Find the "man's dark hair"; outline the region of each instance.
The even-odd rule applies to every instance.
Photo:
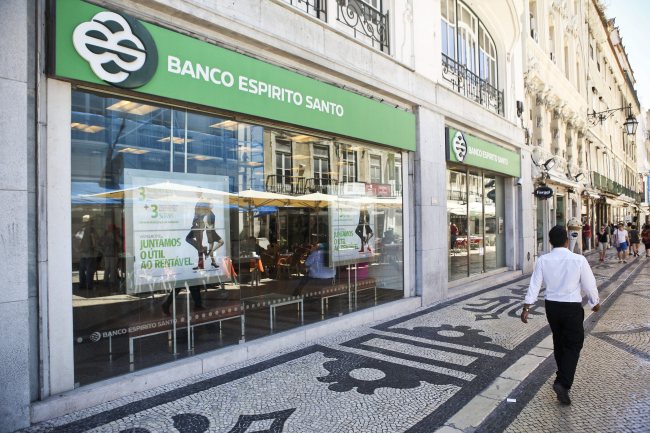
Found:
[[[566,229],[562,226],[556,225],[549,232],[549,239],[551,244],[553,248],[560,247],[564,247],[565,244],[568,238]]]

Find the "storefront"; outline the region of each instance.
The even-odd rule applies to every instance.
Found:
[[[415,146],[415,118],[413,114],[305,76],[179,33],[77,0],[56,2],[51,39],[49,102],[53,110],[48,135],[48,160],[70,169],[61,171],[62,183],[50,185],[48,200],[59,203],[48,214],[48,227],[58,229],[51,241],[69,239],[60,267],[50,274],[48,291],[57,307],[50,311],[50,327],[72,337],[49,342],[56,366],[71,358],[74,367],[61,371],[60,382],[81,385],[221,348],[405,297],[404,268],[403,168]],[[503,253],[498,233],[501,176],[479,170],[483,196],[479,226],[471,232],[491,249],[480,269],[498,267]]]
[[[513,225],[515,221],[509,221],[506,212],[506,196],[513,184],[512,179],[520,177],[520,161],[518,153],[451,127],[446,127],[447,169],[447,213],[448,253],[448,280],[453,281],[496,270],[505,267],[507,246],[514,243],[515,239],[506,239],[505,230],[507,225]]]

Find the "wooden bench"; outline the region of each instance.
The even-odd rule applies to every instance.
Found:
[[[316,279],[310,280],[305,289],[304,298],[320,299],[321,305],[321,318],[324,318],[325,311],[327,310],[330,297],[331,298],[348,295],[348,305],[352,306],[352,296],[354,296],[354,304],[356,309],[358,293],[367,290],[374,290],[374,299],[375,305],[377,300],[377,287],[375,278],[366,278],[366,279],[354,281],[341,281],[337,282],[333,280],[318,280]]]

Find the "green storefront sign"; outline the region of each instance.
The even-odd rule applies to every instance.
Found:
[[[135,19],[125,14],[113,12],[78,0],[58,0],[55,4],[53,33],[51,40],[55,40],[52,67],[55,77],[135,90],[142,93],[179,100],[297,125],[410,150],[415,150],[415,118],[413,114],[322,82],[223,48]]]
[[[446,149],[448,161],[460,163],[516,177],[520,177],[521,173],[520,158],[517,152],[511,151],[479,138],[462,132],[450,127],[446,128],[446,135],[447,145]]]

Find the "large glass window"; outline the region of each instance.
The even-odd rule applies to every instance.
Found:
[[[448,262],[448,279],[451,281],[486,272],[505,266],[505,241],[504,230],[505,224],[504,181],[503,177],[478,171],[468,171],[460,169],[448,169],[447,174],[447,216],[449,249]]]
[[[403,294],[403,226],[401,181],[383,185],[359,167],[369,167],[371,154],[390,162],[395,176],[401,163],[401,154],[378,146],[336,142],[325,138],[240,122],[226,117],[74,90],[72,96],[71,150],[73,323],[75,340],[75,381],[82,385],[182,357],[215,349],[401,298]]]

